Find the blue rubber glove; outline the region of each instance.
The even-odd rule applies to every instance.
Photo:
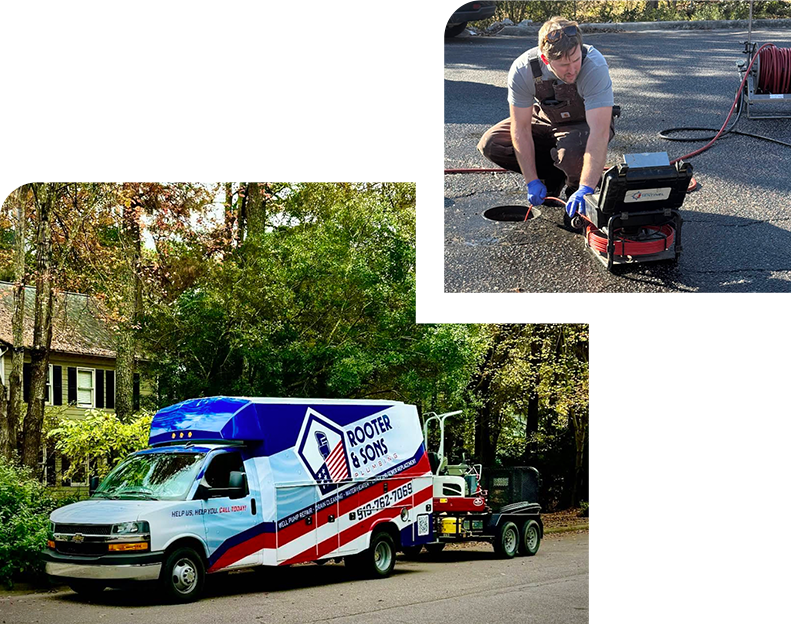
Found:
[[[547,190],[544,184],[539,179],[535,179],[528,183],[528,200],[532,206],[537,206],[542,205],[547,195]]]
[[[583,184],[571,197],[566,204],[566,211],[569,217],[573,217],[578,212],[583,215],[586,215],[584,195],[590,194],[594,193],[594,189]]]

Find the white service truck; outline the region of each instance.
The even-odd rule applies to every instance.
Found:
[[[151,425],[149,447],[126,458],[97,486],[90,499],[57,509],[51,515],[53,537],[45,554],[47,574],[86,595],[135,581],[157,581],[170,599],[181,603],[197,599],[207,574],[234,569],[340,559],[357,571],[374,577],[390,575],[398,551],[413,549],[434,541],[433,478],[415,406],[393,401],[211,397],[186,401],[156,412]]]

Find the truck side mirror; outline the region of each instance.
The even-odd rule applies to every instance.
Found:
[[[246,473],[239,471],[231,471],[229,477],[229,498],[241,498],[245,496],[247,491],[247,478]]]
[[[92,476],[89,481],[89,495],[93,495],[96,490],[97,490],[100,483],[100,478],[97,476]]]

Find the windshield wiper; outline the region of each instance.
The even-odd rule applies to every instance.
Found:
[[[145,497],[150,500],[158,500],[153,494],[151,490],[145,489],[129,489],[118,492],[118,495],[124,495],[141,496]]]

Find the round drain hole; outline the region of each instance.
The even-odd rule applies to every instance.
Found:
[[[488,220],[504,222],[518,222],[531,221],[540,215],[540,211],[534,206],[528,213],[529,206],[509,205],[497,206],[484,211],[483,216]]]

